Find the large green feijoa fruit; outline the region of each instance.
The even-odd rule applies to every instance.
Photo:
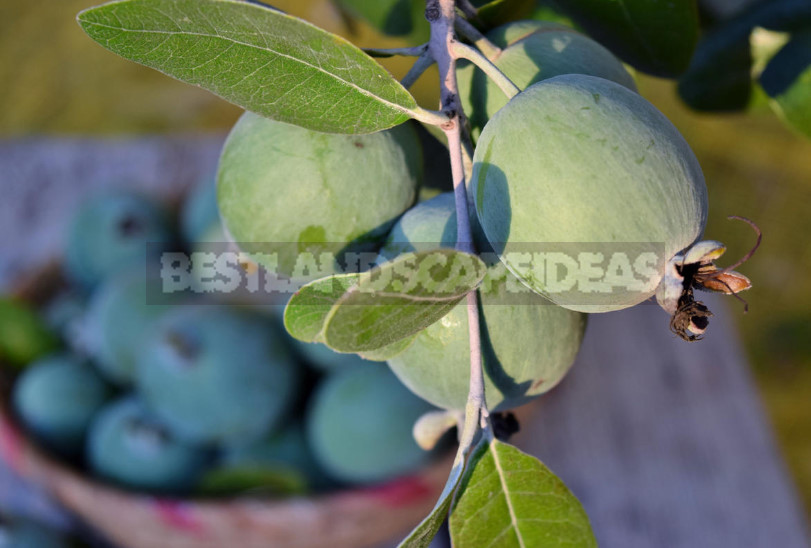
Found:
[[[208,444],[247,444],[264,436],[283,421],[298,396],[299,376],[295,363],[284,340],[267,320],[253,313],[223,306],[185,306],[176,308],[161,319],[143,343],[137,365],[136,386],[146,406],[180,438],[191,443]]]
[[[562,308],[531,292],[509,273],[497,259],[493,259],[480,289],[480,313],[485,390],[488,407],[495,410],[514,408],[551,389],[564,377],[573,363],[581,344],[586,322],[586,315]],[[448,409],[464,409],[468,394],[470,362],[467,307],[464,303],[454,308],[450,313],[421,332],[404,352],[389,360],[389,366],[403,383],[416,394],[434,405]],[[393,228],[381,255],[389,259],[399,253],[420,249],[454,246],[456,236],[456,217],[453,193],[446,193],[419,204],[405,214]]]
[[[188,444],[180,440],[146,408],[137,396],[129,395],[109,403],[95,416],[88,433],[86,447],[88,465],[97,476],[133,489],[165,493],[181,493],[193,487],[210,461],[209,451],[198,446]]]
[[[486,36],[503,51],[492,62],[521,90],[536,82],[564,74],[585,74],[608,79],[636,91],[635,82],[619,60],[607,49],[597,42],[570,27],[554,23],[529,20],[510,23],[492,30]],[[488,120],[509,101],[494,82],[471,63],[463,61],[457,73],[459,92],[464,110],[470,121],[473,136],[477,137]]]
[[[105,379],[119,386],[130,386],[134,380],[137,358],[143,350],[144,340],[159,318],[172,308],[170,302],[179,303],[179,298],[163,292],[160,279],[145,276],[142,271],[120,273],[108,279],[92,295],[86,314],[79,327],[77,344],[89,354]],[[159,298],[166,300],[162,304],[151,301]]]
[[[64,266],[69,279],[87,289],[93,288],[110,277],[125,271],[141,269],[145,263],[167,247],[172,239],[167,212],[157,203],[148,197],[131,190],[118,188],[104,191],[83,203],[71,220],[67,233]]]
[[[515,97],[491,119],[481,135],[475,151],[471,187],[479,222],[488,241],[510,271],[532,290],[569,309],[593,312],[616,310],[637,304],[652,296],[663,275],[665,261],[701,236],[707,217],[707,194],[702,171],[692,150],[669,120],[641,96],[616,83],[586,75],[564,75],[534,84]]]
[[[333,274],[336,265],[320,256],[322,252],[336,254],[381,241],[392,224],[415,200],[422,173],[421,149],[414,129],[406,124],[384,131],[366,135],[343,135],[319,133],[245,113],[232,130],[224,146],[218,169],[218,201],[221,217],[231,237],[258,262],[279,274],[294,279],[310,279]],[[304,252],[313,253],[320,272],[305,271],[302,267],[310,262]]]

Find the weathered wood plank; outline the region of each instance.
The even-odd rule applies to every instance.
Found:
[[[134,186],[146,192],[158,194],[176,193],[215,170],[224,135],[210,135],[203,137],[190,137],[94,140],[75,138],[68,139],[44,138],[21,140],[0,140],[0,286],[6,284],[33,266],[61,253],[65,232],[70,216],[82,199],[90,193],[117,186]]]
[[[513,441],[537,456],[558,473],[584,503],[602,548],[723,548],[808,547],[803,514],[766,422],[730,317],[741,312],[737,302],[721,303],[722,297],[705,299],[716,313],[705,340],[688,344],[669,332],[667,315],[656,305],[641,305],[625,311],[591,316],[584,345],[572,372],[537,406],[533,420]]]
[[[719,307],[706,340],[688,345],[669,333],[666,315],[655,306],[640,306],[627,311],[592,316],[583,351],[571,374],[535,407],[535,421],[526,424],[515,440],[525,449],[537,455],[562,476],[586,506],[603,548],[717,548],[808,547],[802,514],[761,409],[729,316],[740,312],[733,304]],[[0,287],[39,263],[59,253],[67,219],[85,194],[110,185],[131,185],[154,192],[177,191],[214,169],[223,136],[125,140],[45,139],[0,142]]]

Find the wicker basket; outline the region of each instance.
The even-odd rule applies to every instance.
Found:
[[[278,500],[238,498],[227,500],[178,500],[131,493],[103,484],[56,460],[40,449],[16,424],[7,405],[9,382],[5,374],[0,400],[0,458],[22,477],[40,486],[66,507],[118,545],[135,548],[244,548],[361,548],[399,539],[430,512],[444,485],[452,463],[452,455],[447,455],[432,463],[415,475],[378,486],[348,490],[313,497]],[[58,265],[53,264],[32,276],[14,292],[26,301],[41,302],[59,286]]]

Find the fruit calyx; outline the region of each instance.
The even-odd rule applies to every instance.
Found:
[[[709,240],[698,242],[673,256],[666,264],[664,276],[656,294],[656,298],[661,307],[671,315],[670,327],[672,331],[684,340],[691,342],[702,339],[707,327],[712,313],[703,302],[695,300],[694,293],[695,289],[719,292],[732,295],[744,303],[744,313],[748,312],[748,303],[737,294],[752,287],[751,281],[745,276],[733,270],[748,260],[760,245],[762,233],[755,223],[748,219],[730,215],[729,219],[742,220],[751,226],[757,235],[756,243],[744,257],[729,267],[719,269],[714,263],[726,250],[726,246],[720,242]]]

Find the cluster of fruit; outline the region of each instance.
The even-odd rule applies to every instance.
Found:
[[[634,80],[622,63],[600,44],[573,29],[554,23],[521,20],[492,30],[487,37],[502,50],[493,63],[523,91],[510,100],[475,65],[461,61],[458,76],[459,94],[476,145],[468,188],[474,237],[482,258],[491,257],[480,294],[487,403],[494,410],[513,408],[554,387],[571,365],[582,341],[586,312],[605,312],[629,307],[651,298],[660,286],[677,287],[676,296],[667,298],[668,313],[683,311],[678,333],[687,339],[701,336],[707,319],[685,302],[684,260],[665,280],[665,264],[698,240],[707,219],[707,197],[703,174],[692,151],[668,119],[636,92]],[[245,112],[228,137],[219,165],[219,206],[226,232],[245,249],[262,245],[254,260],[290,278],[302,274],[296,263],[302,249],[313,249],[327,242],[375,242],[383,246],[376,265],[412,251],[456,245],[456,209],[452,192],[413,205],[420,181],[419,142],[407,124],[369,135],[322,134]],[[469,342],[466,307],[462,304],[418,335],[400,354],[388,359],[390,367],[411,390],[433,404],[446,409],[463,409],[468,395]],[[634,279],[630,259],[606,268],[603,280],[584,280],[594,269],[572,275],[574,280],[609,289],[572,301],[560,298],[539,274],[544,265],[521,260],[528,248],[577,242],[601,260],[607,247],[625,244],[656,251],[646,284]],[[349,266],[337,262],[321,266],[322,274],[336,273]],[[505,291],[521,286],[520,298],[506,298]],[[693,262],[710,261],[720,253],[695,258]]]
[[[719,241],[698,242],[707,220],[707,192],[701,168],[685,140],[665,116],[637,93],[633,77],[613,53],[577,30],[548,22],[518,21],[480,34],[489,17],[509,22],[520,6],[435,0],[424,3],[432,37],[419,47],[362,51],[339,37],[283,13],[240,2],[129,0],[81,12],[79,22],[91,37],[115,53],[211,91],[246,109],[224,144],[217,175],[217,200],[224,236],[268,279],[305,284],[290,298],[283,315],[286,330],[301,341],[323,343],[330,349],[389,363],[375,372],[393,372],[413,393],[441,409],[421,416],[414,428],[415,438],[427,448],[454,424],[462,426],[455,466],[434,510],[404,544],[427,545],[448,510],[451,535],[460,547],[511,537],[528,546],[554,536],[579,546],[596,545],[581,505],[541,463],[496,439],[487,411],[513,408],[554,387],[570,368],[583,339],[586,313],[609,312],[633,306],[655,297],[671,317],[670,328],[685,340],[701,339],[712,313],[694,297],[694,288],[735,294],[751,285],[745,277],[713,263],[725,250]],[[663,57],[640,32],[629,33],[616,19],[660,21],[670,9],[623,5],[621,13],[591,1],[582,11],[606,22],[632,51],[613,50],[649,70]],[[421,194],[425,151],[415,129],[418,120],[441,138],[435,145],[450,162],[454,193]],[[423,109],[406,89],[435,62],[440,72],[440,112]],[[370,386],[352,386],[334,390],[355,402],[373,395],[379,406],[361,420],[393,421],[384,409],[396,397]],[[197,357],[200,336],[186,334],[182,324],[165,345],[179,355],[174,374],[181,376],[185,362]],[[161,384],[160,399],[184,400],[168,381],[150,383],[152,360],[135,375],[148,404],[158,400],[146,392]],[[400,83],[371,57],[412,54],[419,57]],[[307,425],[310,438],[348,438],[337,430],[348,419],[325,413],[323,429]],[[525,515],[542,516],[529,525],[493,502],[505,498]],[[697,32],[694,6],[683,5],[673,15],[690,20],[685,31]],[[686,65],[692,37],[684,36],[687,55],[676,54],[673,65]],[[509,500],[520,471],[522,500]],[[566,531],[548,528],[564,515]],[[399,463],[403,448],[386,457]],[[482,504],[502,509],[484,515]],[[654,67],[667,75],[680,68]],[[156,364],[167,350],[154,351]]]
[[[107,191],[82,205],[69,229],[64,266],[69,285],[42,308],[41,322],[63,338],[65,345],[48,343],[15,380],[11,401],[17,418],[40,443],[58,455],[88,469],[96,476],[128,488],[159,493],[217,495],[258,491],[272,495],[301,494],[355,484],[380,482],[415,471],[431,456],[414,442],[411,426],[432,407],[409,392],[388,369],[355,356],[338,354],[321,345],[305,344],[289,337],[280,325],[279,308],[213,303],[193,294],[174,297],[161,293],[160,279],[150,277],[146,266],[161,249],[182,245],[193,248],[219,225],[213,181],[202,182],[182,206],[180,222],[182,237],[174,234],[172,217],[152,200],[129,191]]]

